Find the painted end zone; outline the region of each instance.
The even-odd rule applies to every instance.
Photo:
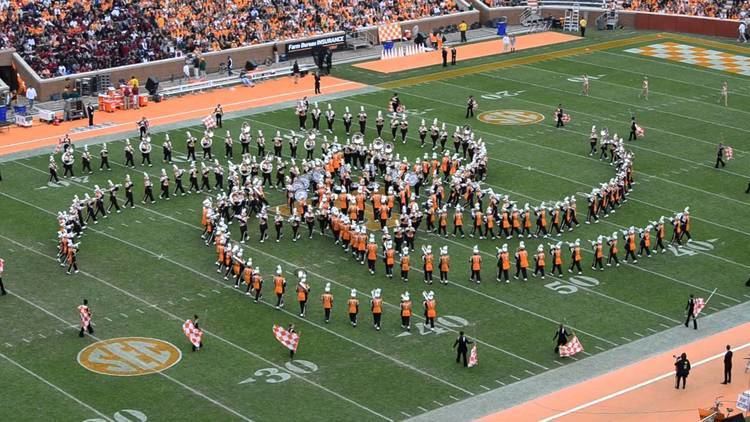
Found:
[[[440,50],[416,55],[390,59],[370,61],[354,65],[352,66],[380,73],[392,73],[442,64],[442,58]],[[580,39],[580,37],[554,32],[547,32],[518,36],[516,43],[516,49],[521,50],[568,42]],[[501,54],[503,50],[502,39],[457,46],[457,58],[459,62],[470,59]]]
[[[314,93],[313,78],[302,78],[298,84],[294,84],[292,79],[285,77],[262,82],[251,88],[242,85],[192,94],[181,97],[172,97],[159,103],[152,102],[146,107],[135,110],[119,110],[113,113],[108,113],[101,111],[94,114],[95,122],[112,122],[105,127],[71,134],[74,142],[85,139],[120,133],[137,133],[136,123],[142,116],[148,118],[153,127],[189,120],[198,120],[210,115],[217,104],[221,104],[226,113],[297,100],[306,95],[314,102]],[[58,126],[35,122],[31,128],[12,127],[10,131],[0,133],[0,155],[4,155],[56,145],[59,138],[76,128],[86,127],[87,119],[65,122]],[[366,85],[326,75],[321,82],[323,94],[331,94],[364,88]]]
[[[736,409],[735,401],[740,393],[750,387],[750,380],[744,368],[750,349],[750,322],[742,325],[609,373],[495,414],[481,418],[482,422],[517,420],[560,421],[606,421],[651,420],[692,421],[699,420],[697,409],[711,407],[718,396],[722,396],[723,406]],[[673,354],[687,353],[692,368],[685,390],[674,388]],[[722,385],[724,348],[728,343],[734,349],[733,384]]]

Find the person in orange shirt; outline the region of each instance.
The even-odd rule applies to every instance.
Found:
[[[545,279],[545,260],[544,247],[540,244],[537,249],[537,251],[534,257],[535,265],[535,269],[532,275],[533,277],[537,277],[538,274],[541,274],[541,280]]]
[[[569,274],[573,272],[573,268],[577,268],[578,274],[582,274],[581,262],[582,256],[581,257],[580,240],[578,239],[573,243],[568,243],[571,253],[571,257],[572,263],[568,270]]]
[[[412,312],[412,303],[408,292],[401,295],[400,309],[401,321],[401,328],[410,331],[410,319]]]
[[[561,244],[559,243],[550,245],[550,254],[552,258],[553,267],[552,268],[551,275],[554,277],[556,270],[559,278],[563,277],[562,266],[562,253],[560,248]]]
[[[407,246],[402,249],[400,261],[401,275],[401,280],[408,283],[408,276],[410,268],[410,264],[409,249]]]
[[[447,211],[445,207],[438,210],[438,235],[443,235],[444,237],[448,237],[447,230],[447,223],[448,215]]]
[[[375,329],[379,331],[381,327],[381,321],[383,302],[381,296],[381,289],[377,288],[379,289],[375,289],[371,292],[372,296],[370,303],[373,316],[373,324]]]
[[[261,294],[263,283],[262,276],[261,276],[259,267],[255,267],[252,277],[252,290],[255,295],[254,302],[257,304],[262,297],[262,292]],[[245,295],[251,295],[251,291],[247,291]]]
[[[639,231],[640,237],[640,248],[637,256],[642,256],[644,251],[645,251],[648,258],[652,257],[651,256],[651,252],[650,248],[651,244],[650,237],[651,233],[650,233],[653,228],[650,224],[644,229]]]
[[[329,323],[331,310],[332,308],[334,299],[332,294],[330,293],[331,289],[330,281],[324,286],[324,292],[321,296],[322,305],[324,310],[325,319],[325,323]]]
[[[543,201],[539,208],[535,208],[535,212],[537,219],[536,223],[537,225],[537,229],[533,237],[538,237],[540,234],[547,238],[548,234],[546,224],[546,216],[547,210]]]
[[[525,234],[527,238],[531,238],[531,234],[532,220],[531,210],[527,202],[524,207],[523,218],[523,228],[519,237],[521,237]]]
[[[497,249],[497,274],[496,281],[501,282],[503,278],[507,284],[510,282],[509,277],[510,262],[509,258],[508,245],[503,243],[502,247]]]
[[[618,268],[620,265],[619,260],[617,254],[618,253],[617,242],[618,233],[614,232],[611,238],[607,238],[607,243],[609,247],[609,253],[608,257],[607,266],[611,266],[613,260]]]
[[[448,246],[444,246],[440,248],[439,268],[440,272],[440,282],[444,285],[448,283],[448,274],[450,270],[450,257],[448,254]]]
[[[351,289],[350,297],[347,302],[347,305],[350,322],[353,327],[357,327],[357,319],[359,308],[359,301],[356,297],[357,293],[356,289]]]
[[[427,284],[433,284],[434,256],[432,250],[431,245],[423,246],[423,253],[422,257],[424,277],[424,282]]]
[[[632,259],[632,263],[637,263],[637,258],[635,252],[636,252],[635,229],[631,226],[626,233],[624,231],[624,235],[626,254],[623,261],[627,262],[629,257],[633,258]]]
[[[456,205],[453,220],[454,228],[453,233],[453,237],[457,236],[456,235],[457,231],[460,231],[462,239],[465,235],[463,229],[463,207],[459,205]]]
[[[377,245],[375,242],[375,238],[374,234],[370,234],[369,237],[368,242],[366,246],[366,254],[368,269],[371,275],[375,275],[375,265],[377,258]]]
[[[286,281],[283,275],[283,271],[280,265],[277,265],[276,271],[276,275],[274,277],[274,292],[277,297],[276,309],[279,309],[284,306],[284,296],[286,285]]]
[[[480,239],[483,239],[482,233],[482,229],[483,219],[484,216],[481,210],[479,203],[475,203],[474,207],[471,211],[472,221],[473,219],[472,229],[469,236],[473,238],[475,233],[478,233]]]
[[[252,286],[252,275],[253,273],[252,260],[250,257],[246,262],[241,272],[241,276],[236,279],[235,288],[239,288],[240,277],[246,286],[246,293],[248,293]]]
[[[300,317],[305,317],[306,307],[310,290],[310,286],[306,280],[306,274],[302,270],[298,271],[298,275],[301,275],[298,284],[296,288],[297,295],[297,299],[300,307]]]
[[[426,321],[425,326],[429,324],[431,331],[435,332],[435,320],[437,317],[436,306],[436,302],[434,298],[434,291],[428,292],[423,292],[423,296],[425,300],[423,301],[424,311]]]
[[[527,282],[528,257],[528,252],[525,248],[525,244],[522,240],[519,244],[519,248],[515,254],[516,264],[516,271],[514,279],[518,279],[519,274],[523,275],[523,280]]]
[[[395,264],[395,250],[393,247],[392,241],[386,241],[384,247],[383,258],[385,265],[385,272],[387,278],[393,278],[393,268]]]
[[[599,236],[596,242],[592,242],[592,244],[594,255],[594,260],[590,269],[594,270],[598,267],[600,271],[604,271],[603,264],[603,245],[602,236]]]
[[[658,253],[660,249],[662,253],[666,252],[666,249],[663,243],[665,235],[664,217],[661,217],[658,222],[651,222],[655,226],[656,240],[656,245],[654,249],[654,253]]]
[[[469,259],[470,267],[470,282],[474,282],[480,285],[481,281],[481,270],[482,258],[479,249],[476,244],[473,248],[472,255]]]

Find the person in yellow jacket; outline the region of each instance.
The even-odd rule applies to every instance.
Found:
[[[587,20],[585,18],[581,18],[579,22],[580,31],[581,37],[585,37],[586,28],[587,24]]]
[[[467,41],[466,33],[468,29],[468,24],[464,21],[462,20],[460,24],[458,25],[458,29],[460,33],[460,42],[462,43],[466,43]]]

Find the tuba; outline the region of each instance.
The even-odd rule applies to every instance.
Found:
[[[384,146],[384,142],[381,138],[377,138],[372,142],[371,146],[374,151],[379,152],[383,150]]]
[[[389,142],[387,143],[385,143],[384,150],[385,154],[389,154],[393,153],[394,147],[393,143]]]
[[[356,133],[352,135],[351,140],[352,144],[359,146],[364,144],[364,135],[360,133]]]

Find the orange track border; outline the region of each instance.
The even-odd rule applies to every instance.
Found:
[[[370,61],[352,65],[355,67],[386,74],[442,64],[441,51],[433,51],[410,56],[381,60]],[[517,36],[516,50],[522,50],[568,42],[581,39],[580,37],[556,32],[547,32]],[[482,42],[456,46],[458,62],[470,59],[502,54],[503,50],[502,39]]]
[[[652,357],[609,373],[538,398],[501,412],[483,417],[480,421],[485,422],[546,420],[587,422],[622,421],[699,421],[697,409],[710,407],[716,397],[721,396],[727,407],[736,409],[734,402],[740,393],[750,388],[750,377],[745,372],[746,358],[750,349],[750,322],[694,342],[669,352]],[[673,354],[678,354],[686,352],[693,366],[685,390],[674,388]],[[723,379],[723,351],[727,344],[744,350],[735,350],[733,362],[733,383],[729,385],[719,384]]]
[[[283,102],[294,101],[306,95],[314,102],[314,89],[311,78],[300,79],[298,84],[294,84],[293,79],[285,77],[259,83],[252,88],[239,85],[229,88],[212,90],[179,97],[173,97],[159,103],[152,102],[146,107],[136,110],[119,110],[113,113],[99,111],[95,113],[95,123],[112,122],[112,126],[71,134],[74,142],[106,135],[119,134],[136,134],[136,121],[145,116],[149,119],[152,127],[156,127],[188,120],[201,119],[211,114],[216,104],[221,103],[225,112],[244,110],[251,108],[267,106]],[[72,129],[87,125],[87,119],[63,123],[59,127],[35,121],[31,128],[13,127],[8,131],[0,133],[0,155],[4,155],[32,150],[56,145],[59,138]],[[322,79],[322,94],[331,94],[360,89],[368,85],[328,76]]]

